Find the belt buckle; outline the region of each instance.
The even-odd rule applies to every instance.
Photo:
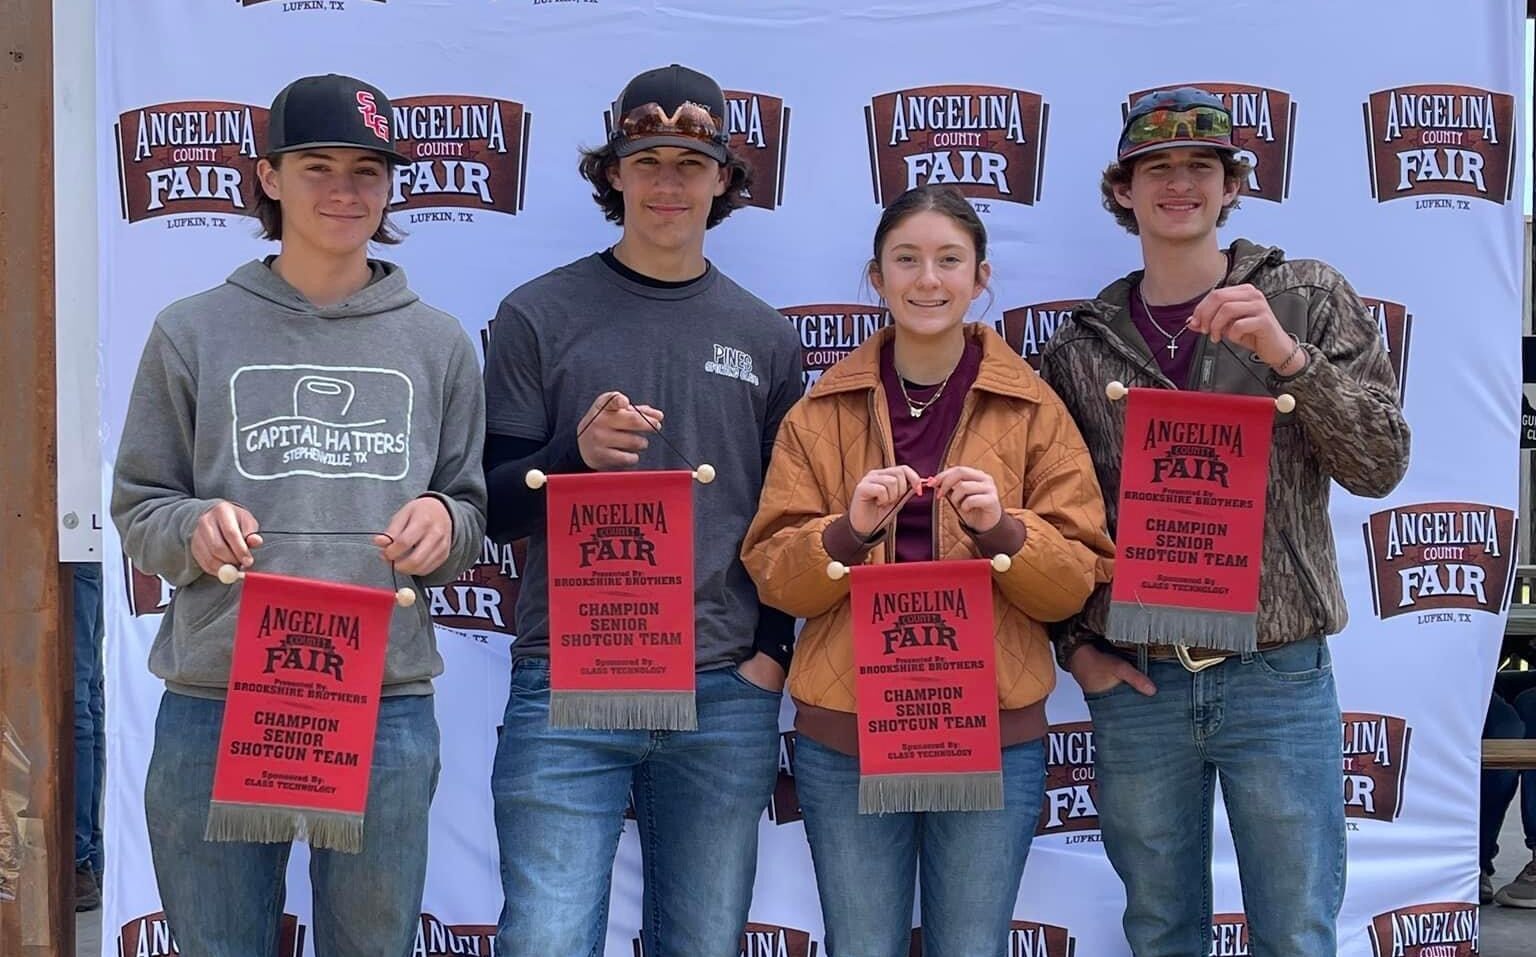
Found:
[[[1222,663],[1226,660],[1226,656],[1219,656],[1200,660],[1196,660],[1191,657],[1187,648],[1181,644],[1174,644],[1174,648],[1176,656],[1183,667],[1189,672],[1193,674]]]

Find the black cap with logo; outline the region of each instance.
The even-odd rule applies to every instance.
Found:
[[[372,150],[380,153],[393,162],[408,163],[413,161],[395,148],[392,108],[389,100],[377,87],[352,77],[335,74],[299,78],[278,93],[271,106],[265,155],[269,155],[323,147],[342,147]]]
[[[613,106],[613,129],[610,139],[618,156],[623,157],[645,149],[668,146],[699,151],[722,163],[727,161],[729,137],[724,93],[717,82],[705,74],[677,64],[643,72],[630,80]]]

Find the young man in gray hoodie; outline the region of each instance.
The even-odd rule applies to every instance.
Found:
[[[273,102],[256,208],[266,238],[281,241],[279,255],[240,266],[222,285],[171,305],[156,320],[144,348],[118,450],[111,513],[131,561],[177,586],[150,653],[149,668],[165,681],[144,795],[149,839],[161,900],[181,952],[216,957],[268,957],[274,950],[290,843],[211,842],[204,839],[241,589],[217,581],[220,565],[394,589],[397,575],[417,588],[448,582],[474,561],[484,537],[483,389],[473,348],[457,320],[420,302],[397,265],[367,258],[368,241],[398,242],[385,218],[393,165],[408,160],[395,150],[389,100],[363,81],[332,74],[296,80]],[[425,877],[429,807],[440,768],[431,679],[443,670],[425,600],[392,613],[361,852],[311,849],[315,951],[328,957],[406,957],[411,951]]]

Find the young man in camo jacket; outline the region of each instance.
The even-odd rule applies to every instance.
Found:
[[[1064,322],[1043,353],[1042,372],[1075,416],[1095,461],[1114,533],[1120,485],[1125,406],[1105,398],[1105,383],[1261,395],[1291,393],[1296,408],[1275,418],[1264,529],[1256,653],[1234,653],[1199,648],[1115,643],[1105,639],[1110,568],[1083,612],[1057,629],[1058,659],[1083,688],[1095,729],[1097,802],[1106,852],[1127,889],[1123,926],[1135,957],[1186,957],[1209,950],[1212,901],[1210,869],[1213,791],[1218,774],[1239,860],[1244,904],[1254,955],[1333,954],[1344,888],[1345,848],[1340,712],[1326,639],[1347,623],[1328,511],[1331,482],[1358,496],[1384,497],[1400,482],[1409,460],[1409,431],[1400,410],[1397,386],[1377,325],[1347,281],[1331,266],[1240,239],[1221,249],[1216,233],[1236,204],[1248,171],[1231,140],[1231,115],[1217,95],[1187,87],[1152,92],[1132,104],[1114,162],[1102,177],[1103,204],[1122,226],[1140,238],[1145,267],[1113,283]]]

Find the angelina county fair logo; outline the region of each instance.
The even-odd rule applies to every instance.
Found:
[[[895,91],[873,97],[865,112],[876,204],[886,206],[907,190],[926,183],[955,184],[983,214],[991,211],[994,203],[1035,204],[1041,192],[1045,140],[1049,109],[1040,94],[1011,88],[979,85],[937,85]]]
[[[780,734],[778,773],[767,811],[769,819],[780,826],[803,820],[803,813],[798,799],[793,772],[794,751],[797,739],[796,731],[787,731]]]
[[[439,626],[465,631],[486,632],[511,636],[515,634],[515,610],[520,584],[519,569],[526,553],[526,539],[500,545],[485,537],[480,557],[476,563],[453,582],[427,588],[432,619]]]
[[[997,330],[1014,350],[1037,372],[1040,366],[1040,353],[1062,323],[1068,319],[1073,309],[1084,300],[1051,300],[1018,307],[1005,311]]]
[[[826,953],[808,931],[795,928],[756,922],[748,922],[743,929],[738,952],[741,957],[827,957]],[[647,957],[642,940],[637,936],[631,939],[631,957]]]
[[[1375,321],[1397,382],[1399,407],[1403,402],[1406,391],[1413,318],[1405,305],[1387,300],[1361,296],[1362,301]]]
[[[1036,828],[1037,836],[1068,834],[1066,844],[1098,840],[1099,819],[1097,811],[1094,760],[1094,734],[1091,722],[1084,721],[1052,725],[1048,728],[1046,778],[1043,806]]]
[[[168,921],[162,910],[131,919],[122,925],[118,933],[117,950],[119,957],[170,957],[182,954],[171,933]],[[276,943],[272,953],[278,957],[302,957],[305,953],[306,928],[294,914],[283,914],[280,919]]]
[[[168,608],[175,589],[164,579],[141,571],[132,565],[131,561],[124,554],[123,559],[124,578],[130,612],[133,617],[139,617],[164,614]]]
[[[1211,945],[1208,957],[1249,957],[1250,953],[1248,922],[1244,913],[1213,913],[1211,920]]]
[[[492,923],[484,924],[447,924],[432,914],[422,912],[410,957],[446,957],[450,955],[471,955],[475,957],[491,957],[495,952],[496,925]]]
[[[1507,609],[1515,570],[1513,550],[1516,520],[1512,510],[1484,504],[1441,502],[1400,506],[1370,515],[1363,527],[1370,567],[1373,608],[1380,619],[1414,613],[1419,624],[1472,621],[1471,612],[1499,615]]]
[[[1077,941],[1066,927],[1030,921],[1013,920],[1010,924],[1006,946],[1002,953],[1009,957],[1075,957]],[[922,957],[924,952],[922,942],[923,936],[921,927],[913,929],[909,957]]]
[[[1512,158],[1515,138],[1515,101],[1512,95],[1469,86],[1450,84],[1420,84],[1373,92],[1363,106],[1372,194],[1379,203],[1413,196],[1416,209],[1472,209],[1473,198],[1501,205],[1513,198],[1517,167]]]
[[[727,123],[732,151],[747,162],[753,171],[747,196],[749,206],[772,210],[782,204],[790,111],[781,98],[764,93],[726,90]]]
[[[1246,84],[1225,82],[1166,84],[1162,87],[1194,86],[1219,96],[1231,111],[1233,144],[1251,167],[1244,195],[1278,203],[1288,198],[1297,106],[1289,94],[1282,91]],[[1152,90],[1142,90],[1130,94],[1122,108],[1123,115],[1128,113],[1131,103]]]
[[[256,178],[257,144],[265,141],[269,110],[254,105],[224,101],[198,100],[161,103],[122,113],[115,124],[121,215],[129,223],[166,216],[166,228],[200,227],[225,228],[231,216],[253,216],[258,184]]]
[[[889,313],[880,306],[844,303],[824,303],[783,307],[778,310],[795,328],[801,342],[803,385],[807,390],[830,368],[853,351],[868,338],[891,322]]]
[[[531,116],[520,102],[460,94],[437,94],[401,98],[392,103],[392,116],[399,151],[413,160],[394,168],[390,210],[409,210],[408,223],[473,222],[477,210],[514,215],[523,209]]]
[[[1403,718],[1367,712],[1345,712],[1342,716],[1342,745],[1346,818],[1392,822],[1402,812],[1405,782],[1412,731]]]
[[[1437,902],[1409,906],[1374,916],[1368,929],[1375,957],[1472,957],[1478,953],[1478,939],[1480,924],[1478,904],[1458,902]]]

